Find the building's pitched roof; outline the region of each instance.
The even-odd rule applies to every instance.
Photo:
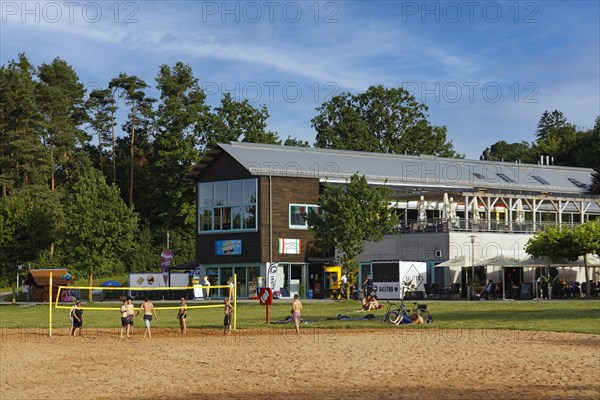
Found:
[[[61,285],[63,286],[68,285],[71,281],[61,278],[67,274],[67,269],[31,269],[26,279],[25,284],[41,286],[48,286],[49,282],[50,272],[53,276],[53,286],[57,286]]]
[[[310,177],[332,182],[343,182],[355,173],[365,175],[370,184],[384,183],[395,186],[454,188],[469,190],[475,188],[542,192],[547,193],[586,194],[591,183],[592,169],[570,167],[447,158],[422,155],[417,156],[297,147],[236,142],[225,144],[219,144],[200,161],[185,178],[193,180],[197,179],[202,172],[219,153],[226,152],[241,164],[252,174],[258,176],[267,176]]]

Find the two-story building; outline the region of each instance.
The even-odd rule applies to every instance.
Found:
[[[317,209],[318,198],[328,184],[343,184],[354,174],[364,175],[370,185],[387,185],[393,192],[388,204],[395,208],[400,220],[397,234],[387,235],[380,243],[365,243],[364,252],[358,257],[361,279],[373,271],[374,264],[404,260],[427,262],[427,281],[446,286],[452,283],[465,283],[465,268],[436,268],[435,264],[464,255],[471,259],[486,259],[502,255],[525,260],[524,245],[535,232],[549,225],[575,225],[600,217],[600,197],[589,194],[592,170],[550,165],[543,158],[538,165],[487,161],[346,151],[234,142],[215,146],[185,177],[197,183],[197,243],[196,260],[202,272],[210,277],[212,284],[224,284],[236,273],[240,297],[250,296],[257,285],[265,285],[270,265],[276,274],[275,290],[285,288],[284,293],[304,295],[308,290],[320,289],[324,284],[322,267],[333,262],[332,254],[323,254],[315,247],[314,239],[305,222],[304,215]],[[510,268],[491,270],[482,267],[476,272],[482,279],[507,280],[517,283],[535,280],[536,269]]]

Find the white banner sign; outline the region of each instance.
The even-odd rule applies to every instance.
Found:
[[[276,290],[277,282],[278,263],[273,263],[269,265],[268,266],[268,270],[267,283],[268,287],[272,289],[272,290]]]
[[[374,282],[374,285],[377,290],[376,294],[378,299],[400,299],[400,286],[399,282]]]
[[[426,263],[422,262],[415,262],[397,261],[395,262],[374,262],[372,265],[374,285],[377,289],[377,297],[380,299],[400,299],[410,289],[403,283],[411,284],[412,290],[419,291],[424,291],[424,285],[426,282]]]

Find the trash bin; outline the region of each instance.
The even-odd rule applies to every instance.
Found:
[[[313,299],[313,290],[308,290],[307,293],[307,299]]]

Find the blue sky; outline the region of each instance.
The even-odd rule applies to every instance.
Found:
[[[35,66],[59,57],[71,63],[88,88],[105,87],[110,79],[122,72],[138,75],[152,86],[160,65],[182,61],[190,65],[208,95],[209,104],[217,106],[223,94],[229,92],[239,100],[247,97],[256,108],[265,104],[270,112],[268,127],[284,138],[290,135],[314,143],[315,133],[309,121],[316,115],[315,108],[337,93],[365,91],[370,85],[403,86],[429,107],[429,120],[436,125],[446,125],[455,149],[470,158],[478,158],[484,148],[499,140],[513,141],[534,141],[534,131],[540,116],[546,110],[561,109],[569,121],[583,127],[591,127],[600,112],[600,1],[431,1],[168,1],[107,1],[39,2],[1,1],[0,64],[5,64],[24,51]]]

